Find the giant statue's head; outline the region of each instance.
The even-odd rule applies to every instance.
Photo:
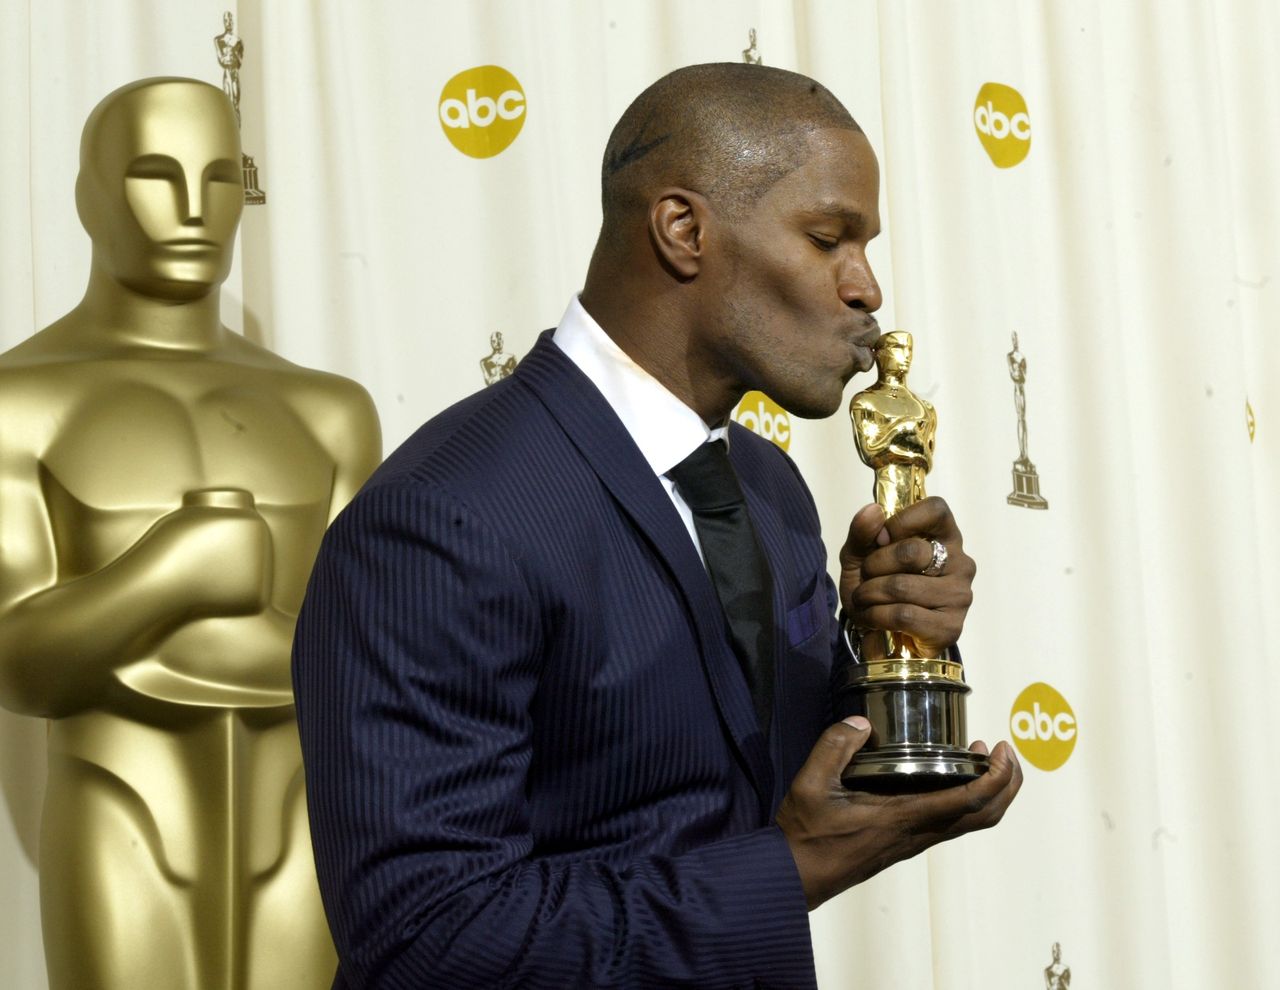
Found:
[[[94,264],[118,283],[142,295],[179,300],[200,298],[224,281],[231,267],[234,238],[243,205],[240,140],[233,108],[222,90],[201,81],[178,78],[151,78],[129,84],[107,95],[92,111],[83,129],[76,195],[78,213],[93,242]]]

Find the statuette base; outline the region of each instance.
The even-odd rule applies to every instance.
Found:
[[[965,697],[969,692],[962,665],[945,656],[935,659],[908,657],[871,660],[850,666],[841,694],[841,709],[847,714],[862,714],[871,724],[871,736],[841,776],[848,789],[892,793],[918,793],[961,784],[987,771],[987,757],[967,750]]]
[[[967,750],[908,744],[902,744],[859,753],[843,772],[842,782],[847,789],[887,794],[923,793],[959,785],[982,775],[988,768],[988,756]]]
[[[1040,495],[1038,475],[1034,465],[1028,461],[1017,461],[1012,469],[1014,489],[1007,497],[1007,502],[1012,505],[1033,509],[1048,509],[1048,501]]]
[[[242,172],[245,195],[244,201],[246,205],[262,205],[266,203],[266,196],[264,192],[257,188],[258,178],[258,169],[252,156],[242,155]]]

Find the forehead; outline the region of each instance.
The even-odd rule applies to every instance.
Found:
[[[174,84],[147,88],[126,94],[104,114],[94,134],[89,152],[100,166],[122,168],[141,155],[161,154],[174,158],[185,168],[201,169],[213,160],[225,158],[235,161],[239,159],[239,138],[230,104],[222,92],[206,86]]]
[[[799,139],[806,143],[809,154],[802,164],[776,183],[761,199],[761,206],[786,214],[801,212],[832,216],[837,219],[861,219],[878,229],[879,172],[877,159],[865,135],[860,132],[842,129],[819,129],[808,133]]]

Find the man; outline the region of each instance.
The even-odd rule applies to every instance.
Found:
[[[109,95],[94,109],[84,128],[75,203],[94,245],[87,292],[73,310],[0,358],[0,705],[48,721],[48,775],[40,844],[41,903],[50,988],[318,987],[329,983],[335,962],[312,869],[289,667],[294,618],[324,529],[377,464],[381,443],[372,401],[355,382],[294,366],[224,327],[218,306],[243,205],[239,135],[224,92],[196,80],[161,78],[130,83]]]
[[[832,658],[847,663],[814,505],[791,462],[771,444],[726,421],[743,392],[760,388],[796,415],[827,416],[839,407],[847,379],[870,366],[880,294],[864,252],[878,229],[876,158],[844,107],[812,80],[772,68],[727,64],[684,68],[655,83],[622,115],[604,153],[602,230],[581,296],[507,379],[441,413],[393,454],[326,536],[299,623],[294,665],[319,875],[340,958],[339,987],[807,987],[815,983],[806,909],[938,841],[997,822],[1022,780],[1008,744],[997,746],[985,777],[951,791],[901,799],[851,794],[840,787],[840,772],[869,735],[864,719],[829,725]],[[946,647],[959,637],[974,569],[945,503],[930,498],[888,522],[874,505],[855,515],[841,558],[840,602],[859,627],[904,629],[922,643]],[[709,571],[717,569],[682,478],[687,457],[724,435],[768,572],[766,656],[745,656]],[[950,552],[942,574],[928,577],[932,537]]]

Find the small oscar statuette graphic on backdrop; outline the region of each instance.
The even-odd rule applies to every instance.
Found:
[[[1012,349],[1007,356],[1009,373],[1014,385],[1015,404],[1018,420],[1019,456],[1012,468],[1014,488],[1007,498],[1008,504],[1033,509],[1048,509],[1048,502],[1039,492],[1039,480],[1035,465],[1029,460],[1027,448],[1026,399],[1025,391],[1026,371],[1026,361],[1019,349],[1016,331],[1012,336]]]
[[[239,71],[244,55],[243,40],[234,32],[234,19],[231,11],[226,11],[223,16],[224,32],[214,38],[214,42],[219,64],[223,70],[222,87],[233,106],[238,126],[241,120]],[[258,169],[252,157],[242,151],[242,168],[245,193],[245,203],[249,205],[261,205],[266,203],[266,195],[258,186]]]
[[[754,27],[749,30],[749,44],[747,48],[742,51],[742,61],[747,64],[758,65],[763,65],[762,57],[757,47],[757,33]]]
[[[513,373],[517,364],[517,358],[513,355],[504,352],[503,334],[496,332],[490,336],[491,353],[481,360],[480,364],[486,386],[495,384]]]
[[[1056,942],[1052,946],[1051,951],[1052,961],[1044,970],[1044,980],[1045,990],[1070,990],[1071,972],[1070,967],[1062,962],[1060,944]]]
[[[855,660],[838,692],[841,715],[861,714],[871,722],[871,738],[842,774],[844,784],[851,789],[887,793],[907,793],[940,789],[969,780],[987,771],[987,757],[967,750],[965,699],[969,691],[962,664],[953,658],[950,650],[928,650],[901,632],[848,629]],[[875,471],[874,496],[887,518],[925,498],[925,477],[932,465],[938,416],[933,405],[911,392],[906,382],[913,355],[913,340],[909,333],[894,332],[882,335],[874,347],[879,380],[852,398],[849,411],[860,458]],[[945,566],[945,547],[935,544],[935,565]]]

